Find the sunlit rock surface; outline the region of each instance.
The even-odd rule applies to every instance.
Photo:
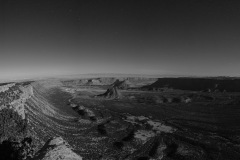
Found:
[[[33,91],[32,86],[28,85],[27,86],[23,86],[19,84],[12,83],[0,87],[0,110],[5,109],[11,109],[19,114],[22,118],[23,119],[25,119],[25,110],[24,106],[27,99],[28,99],[33,95]]]
[[[50,139],[36,155],[35,160],[82,160],[82,157],[81,157],[72,151],[68,143],[65,141],[60,137],[58,137]]]

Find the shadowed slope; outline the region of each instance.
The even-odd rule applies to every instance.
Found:
[[[71,96],[67,93],[63,92],[55,85],[48,83],[37,82],[32,84],[33,88],[34,94],[28,101],[26,105],[26,109],[28,113],[28,119],[29,131],[35,140],[38,149],[40,149],[42,146],[49,138],[57,136],[61,136],[70,143],[76,143],[75,139],[78,135],[81,130],[81,124],[76,124],[74,121],[78,114],[69,107],[66,103]]]
[[[208,90],[215,91],[215,90],[233,92],[240,92],[240,79],[222,78],[223,79],[211,78],[159,78],[157,81],[150,85],[145,86],[142,88],[165,88],[163,87],[169,88],[185,90],[200,91]]]

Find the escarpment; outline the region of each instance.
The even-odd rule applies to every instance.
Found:
[[[63,118],[67,118],[57,113],[55,109],[44,97],[39,96],[45,94],[43,86],[40,91],[39,85],[42,83],[27,83],[13,83],[5,84],[0,86],[0,160],[8,160],[41,159],[45,160],[60,159],[78,160],[83,159],[72,151],[68,144],[62,138],[58,138],[52,139],[54,134],[50,134],[46,132],[46,128],[50,121],[51,126],[57,126],[57,122],[50,119],[57,115]],[[39,137],[39,135],[46,135],[43,137]],[[41,121],[37,121],[38,118]],[[52,138],[48,141],[46,140]],[[41,132],[37,131],[41,130]]]
[[[10,109],[17,113],[18,115],[22,117],[22,119],[25,119],[25,112],[24,105],[27,99],[29,99],[33,94],[33,90],[31,86],[29,85],[24,85],[12,83],[2,86],[0,86],[0,110],[6,109]]]
[[[33,91],[31,86],[29,85],[15,83],[11,83],[6,85],[0,86],[0,119],[1,131],[0,133],[1,141],[5,139],[10,138],[10,136],[15,134],[19,135],[23,132],[26,127],[26,121],[25,108],[24,106],[27,100],[33,95]]]
[[[25,159],[30,156],[33,152],[31,145],[32,140],[28,136],[27,121],[25,107],[26,102],[33,94],[33,90],[30,84],[24,83],[12,83],[0,86],[0,159]]]

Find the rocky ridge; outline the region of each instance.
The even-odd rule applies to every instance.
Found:
[[[82,157],[81,157],[72,151],[71,148],[67,142],[62,139],[62,137],[56,137],[49,139],[43,147],[36,155],[34,158],[36,160],[82,160]]]
[[[57,159],[68,160],[81,160],[82,158],[72,151],[71,148],[66,141],[64,141],[61,137],[53,138],[46,142],[44,146],[36,154],[36,149],[33,144],[35,143],[28,125],[29,121],[28,116],[27,104],[27,103],[34,95],[33,86],[29,83],[10,83],[8,84],[0,85],[0,159],[6,159],[11,160],[16,159],[20,160],[25,159],[51,160]]]
[[[12,109],[13,111],[19,113],[17,114],[23,118],[21,119],[25,119],[25,112],[24,105],[27,99],[29,99],[33,94],[33,90],[31,86],[30,85],[26,86],[22,86],[18,84],[12,83],[0,87],[0,110],[7,109]]]

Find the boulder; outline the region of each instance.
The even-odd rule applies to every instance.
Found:
[[[34,159],[37,160],[82,160],[82,157],[78,155],[74,152],[71,149],[69,145],[66,141],[64,141],[62,137],[56,137],[48,140],[41,150],[37,153]]]

